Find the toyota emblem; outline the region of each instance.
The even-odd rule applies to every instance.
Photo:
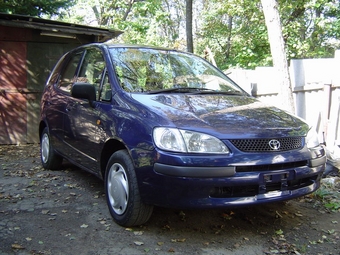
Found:
[[[279,150],[281,145],[280,146],[280,142],[277,140],[274,139],[269,141],[269,145],[272,150]]]

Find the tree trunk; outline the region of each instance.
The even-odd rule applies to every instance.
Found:
[[[192,26],[192,0],[186,0],[186,28],[187,46],[187,51],[193,53],[193,43]]]
[[[293,96],[291,83],[290,79],[289,70],[284,41],[282,33],[282,28],[279,15],[278,8],[278,4],[276,0],[261,0],[262,5],[267,29],[270,46],[271,53],[273,60],[273,65],[277,72],[277,80],[279,87],[279,93],[280,103],[279,107],[288,111],[295,113],[295,106]]]
[[[132,6],[134,4],[134,0],[130,0],[128,3],[128,7],[125,13],[124,14],[123,19],[122,17],[122,21],[126,21],[127,18],[129,13],[131,12]]]

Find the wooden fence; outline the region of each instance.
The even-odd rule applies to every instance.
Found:
[[[328,152],[331,159],[340,159],[340,71],[340,51],[337,51],[334,58],[324,59],[311,59],[291,60],[290,65],[290,74],[295,102],[295,114],[305,120],[317,130],[319,136],[319,140],[325,144]],[[260,67],[253,70],[232,69],[225,72],[245,90],[258,98],[262,101],[275,106],[282,107],[282,102],[278,95],[279,89],[277,84],[275,70],[271,67]]]

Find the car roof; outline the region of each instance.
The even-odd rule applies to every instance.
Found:
[[[181,52],[189,54],[193,54],[192,53],[179,50],[171,48],[162,47],[158,46],[146,45],[133,44],[121,43],[116,43],[108,41],[107,42],[97,43],[92,43],[83,45],[78,48],[81,48],[95,46],[109,48],[107,49],[116,48],[133,48],[137,49],[139,48],[150,49],[159,50],[170,51]]]
[[[104,44],[108,46],[110,48],[120,47],[137,48],[148,48],[162,50],[175,50],[176,52],[176,49],[173,49],[164,47],[148,45],[129,44],[124,44],[108,42],[106,42],[102,44]]]

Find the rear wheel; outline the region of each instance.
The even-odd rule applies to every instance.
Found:
[[[51,143],[49,134],[48,129],[49,128],[45,127],[42,133],[41,138],[40,145],[41,161],[44,168],[47,169],[55,170],[59,168],[60,168],[61,164],[62,164],[63,158],[55,152]]]
[[[146,223],[149,219],[153,210],[153,206],[144,204],[141,200],[134,168],[133,164],[129,155],[126,150],[121,150],[114,153],[111,157],[107,165],[105,177],[105,190],[107,203],[111,214],[115,222],[120,225],[126,227],[140,225]]]

